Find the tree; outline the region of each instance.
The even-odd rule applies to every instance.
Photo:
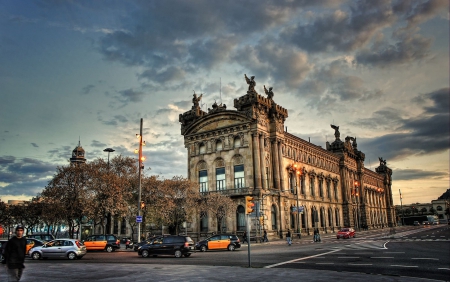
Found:
[[[427,212],[427,210],[424,206],[421,210],[422,215]]]
[[[231,217],[236,211],[237,205],[230,197],[222,194],[218,192],[210,192],[203,196],[201,202],[200,209],[205,215],[205,213],[216,219],[216,224],[213,223],[213,226],[217,226],[216,232],[221,232],[224,221],[227,217]]]

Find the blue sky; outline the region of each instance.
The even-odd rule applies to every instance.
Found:
[[[289,116],[285,123],[289,132],[323,147],[334,138],[330,123],[339,124],[341,136],[357,136],[358,148],[366,154],[366,167],[373,170],[378,164],[378,157],[383,157],[393,170],[394,203],[399,204],[398,189],[402,191],[403,203],[428,202],[445,192],[449,183],[449,8],[446,0],[383,1],[282,1],[278,0],[230,1],[9,1],[0,2],[0,160],[0,198],[4,201],[11,199],[30,199],[42,190],[54,174],[58,165],[65,165],[80,138],[88,160],[107,156],[102,149],[110,147],[116,150],[111,156],[118,154],[133,156],[140,118],[144,118],[144,136],[147,174],[159,174],[163,176],[186,175],[186,154],[177,116],[190,108],[193,91],[203,94],[204,110],[220,99],[232,110],[233,99],[245,94],[247,87],[243,74],[256,76],[256,89],[261,95],[264,85],[273,87],[276,102],[289,110]]]

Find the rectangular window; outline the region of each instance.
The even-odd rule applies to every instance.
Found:
[[[221,168],[216,168],[216,190],[224,190],[226,189],[225,176],[225,168],[223,167]]]
[[[305,177],[302,176],[301,179],[301,194],[303,194],[304,196],[305,192]]]
[[[319,179],[319,193],[320,197],[323,197],[323,180],[321,179]]]
[[[235,189],[241,188],[245,187],[244,174],[244,165],[238,165],[234,166],[234,179]]]
[[[338,200],[338,196],[337,183],[334,183],[334,189],[335,199]]]
[[[200,192],[207,192],[208,190],[208,179],[207,170],[203,170],[199,171],[199,182]]]
[[[331,190],[330,192],[331,187],[329,186],[331,186],[331,182],[329,181],[327,181],[327,198],[330,198],[331,200]]]
[[[314,181],[315,179],[314,178],[310,178],[310,192],[312,196],[315,196],[315,192]]]

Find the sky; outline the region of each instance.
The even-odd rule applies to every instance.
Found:
[[[247,86],[243,75],[255,76],[256,90],[263,95],[263,85],[273,87],[275,102],[288,109],[289,116],[285,122],[288,132],[325,148],[325,142],[334,140],[334,131],[329,124],[339,125],[341,136],[357,136],[358,148],[366,155],[365,166],[373,171],[379,164],[378,157],[384,158],[393,172],[393,204],[400,204],[399,189],[403,197],[403,204],[430,202],[449,189],[449,5],[447,0],[386,0],[372,1],[304,0],[239,0],[91,1],[31,1],[1,0],[0,7],[0,200],[29,200],[43,190],[55,173],[57,166],[67,165],[72,151],[80,141],[88,161],[108,156],[102,149],[114,148],[111,158],[117,155],[133,156],[138,144],[135,134],[143,117],[143,134],[146,175],[155,174],[168,179],[175,175],[187,176],[187,156],[178,116],[190,109],[193,92],[203,93],[202,106],[205,111],[216,101],[234,110],[233,100],[246,94]]]

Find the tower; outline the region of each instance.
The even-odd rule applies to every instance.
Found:
[[[70,158],[70,162],[74,164],[78,164],[83,163],[83,165],[86,161],[85,156],[85,150],[81,147],[80,143],[80,139],[78,145],[72,152],[72,157]]]

